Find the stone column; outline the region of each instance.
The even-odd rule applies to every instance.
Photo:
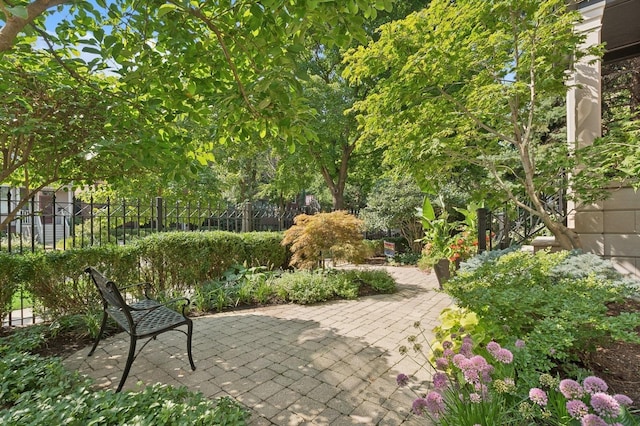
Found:
[[[570,149],[581,147],[592,143],[596,137],[601,136],[601,79],[600,62],[588,63],[595,58],[587,57],[576,63],[574,72],[567,83],[571,86],[567,94],[567,138]],[[602,255],[603,251],[602,236],[602,213],[595,211],[586,215],[582,214],[582,206],[577,212],[575,203],[569,201],[567,208],[569,214],[568,226],[579,232],[583,248],[587,251]],[[587,34],[582,47],[592,46],[601,43],[602,20],[606,2],[602,1],[593,5],[580,9],[584,19],[576,27],[577,32]],[[588,235],[584,235],[580,232],[586,227],[593,232]]]

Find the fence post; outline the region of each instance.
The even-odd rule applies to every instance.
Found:
[[[158,232],[162,232],[163,228],[163,201],[162,197],[156,197],[156,213],[157,211],[156,230]]]
[[[57,219],[56,210],[56,194],[57,193],[53,192],[52,199],[52,216],[51,220],[52,224],[52,242],[53,246],[52,249],[56,251],[56,240],[57,236],[56,227],[56,217]]]
[[[8,252],[11,253],[12,249],[11,228],[11,221],[7,221],[6,230],[7,228],[7,234]],[[7,213],[10,214],[11,212],[11,188],[9,188],[7,194]]]
[[[482,252],[486,251],[487,247],[486,242],[487,218],[487,208],[478,208],[477,211],[478,229],[477,227],[478,250],[478,254],[482,253]]]
[[[253,229],[252,224],[252,206],[250,201],[245,201],[243,205],[242,214],[242,223],[241,232],[251,232]]]
[[[33,254],[35,251],[35,200],[35,196],[32,196],[31,201],[30,217],[31,225],[31,250]]]

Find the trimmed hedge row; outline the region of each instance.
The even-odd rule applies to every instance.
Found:
[[[274,232],[246,233],[241,234],[221,231],[208,232],[172,232],[156,234],[140,239],[129,245],[123,246],[111,245],[23,254],[11,254],[0,252],[0,318],[4,318],[9,311],[12,297],[20,286],[30,293],[38,306],[44,308],[53,316],[86,312],[88,306],[99,306],[97,293],[83,271],[87,265],[95,266],[116,282],[122,284],[143,281],[153,282],[156,290],[163,292],[181,292],[187,289],[192,289],[206,281],[218,279],[231,265],[245,263],[249,266],[269,266],[275,268],[286,267],[289,252],[281,244],[283,234]]]

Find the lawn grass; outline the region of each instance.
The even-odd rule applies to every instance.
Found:
[[[19,310],[22,308],[30,308],[33,306],[33,302],[31,296],[28,292],[22,290],[15,293],[12,298],[11,305],[11,310]],[[22,298],[22,304],[20,303]]]

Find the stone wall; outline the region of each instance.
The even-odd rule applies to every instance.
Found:
[[[628,187],[611,188],[611,197],[601,202],[580,208],[575,215],[575,230],[579,233],[584,251],[593,253],[612,260],[618,269],[622,272],[630,274],[640,279],[640,193]]]

